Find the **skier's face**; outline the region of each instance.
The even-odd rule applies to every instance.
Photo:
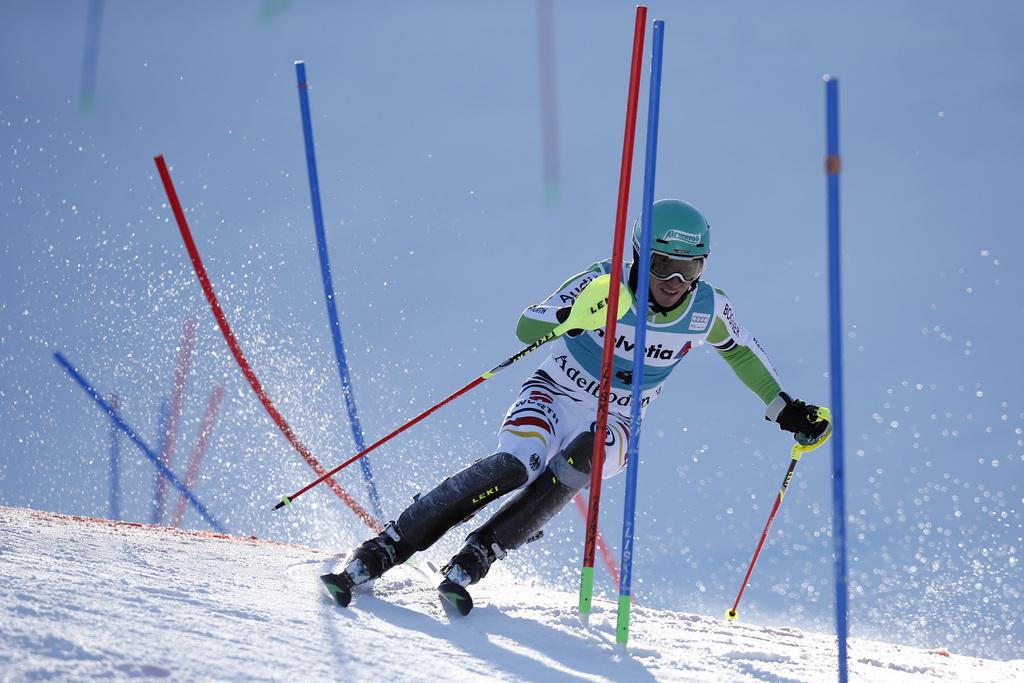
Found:
[[[691,284],[678,278],[674,278],[667,280],[662,280],[651,278],[650,285],[650,291],[656,303],[660,306],[667,309],[674,307],[686,293],[689,289]]]

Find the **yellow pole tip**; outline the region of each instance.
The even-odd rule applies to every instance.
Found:
[[[726,615],[728,620],[733,621],[738,619],[738,615],[736,611],[732,609],[731,609],[727,611]]]

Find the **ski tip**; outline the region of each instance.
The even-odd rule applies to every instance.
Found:
[[[726,616],[728,621],[734,621],[738,619],[738,614],[736,610],[732,609],[727,610]]]
[[[342,607],[346,607],[350,604],[352,596],[351,585],[347,578],[344,574],[325,574],[320,576],[321,581],[323,582],[332,598]]]
[[[473,601],[471,596],[465,587],[446,578],[437,588],[439,594],[444,602],[452,606],[463,616],[467,616],[473,607]]]

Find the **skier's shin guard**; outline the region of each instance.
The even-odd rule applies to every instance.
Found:
[[[474,514],[481,508],[522,485],[528,480],[528,473],[525,466],[514,456],[508,453],[497,453],[479,460],[457,473],[447,478],[429,492],[420,496],[401,515],[395,524],[403,542],[418,551],[426,550],[451,528]]]
[[[469,536],[466,547],[451,563],[457,565],[462,554],[473,545],[480,546],[488,550],[486,566],[476,567],[469,573],[474,584],[486,575],[491,562],[504,556],[505,552],[518,548],[532,537],[560,511],[584,488],[589,485],[594,437],[593,432],[586,432],[576,437],[572,442],[549,462],[547,467],[536,480],[505,503],[488,521]]]

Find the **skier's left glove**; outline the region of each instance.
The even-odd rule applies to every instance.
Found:
[[[809,404],[797,399],[792,399],[786,392],[781,392],[767,407],[764,419],[778,423],[780,429],[793,433],[797,441],[805,445],[816,443],[826,432],[830,426],[829,421],[819,416],[819,407]]]

